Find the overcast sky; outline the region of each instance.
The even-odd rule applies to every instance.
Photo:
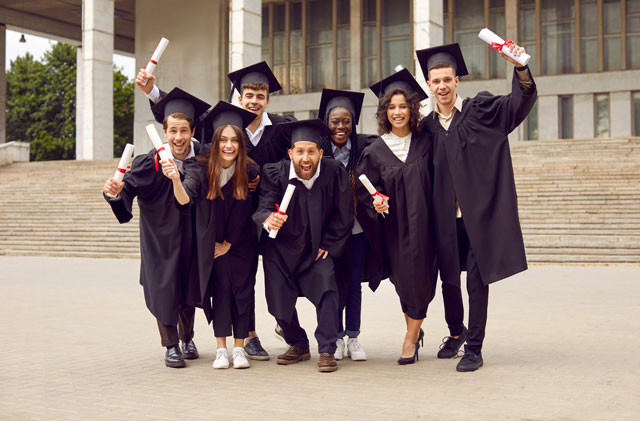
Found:
[[[6,56],[5,69],[8,70],[11,62],[20,56],[24,56],[28,52],[33,55],[36,60],[42,60],[44,52],[50,49],[57,41],[28,34],[25,34],[26,43],[20,43],[19,40],[22,33],[6,29]],[[113,56],[114,64],[122,68],[125,75],[130,79],[135,78],[135,59],[131,57],[115,54]]]

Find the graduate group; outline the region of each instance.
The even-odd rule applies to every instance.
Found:
[[[283,366],[310,360],[310,343],[305,331],[300,325],[295,305],[298,297],[305,297],[315,306],[317,315],[318,371],[335,372],[341,359],[366,360],[367,356],[358,338],[361,325],[362,282],[374,291],[387,277],[394,286],[406,324],[406,334],[398,348],[400,365],[417,363],[424,333],[421,326],[435,293],[439,274],[448,334],[435,352],[438,358],[458,359],[456,371],[473,372],[483,365],[482,348],[486,328],[489,284],[526,270],[527,264],[518,214],[515,183],[507,135],[524,120],[537,99],[537,90],[529,69],[500,52],[495,52],[514,65],[511,94],[496,96],[484,91],[465,99],[457,94],[460,78],[468,74],[458,43],[415,51],[430,92],[434,110],[423,116],[419,110],[427,95],[407,69],[401,70],[369,87],[379,99],[376,115],[378,134],[356,134],[365,93],[323,89],[317,119],[297,121],[292,117],[268,114],[269,95],[282,88],[265,61],[228,74],[241,107],[222,101],[213,106],[178,88],[166,93],[157,87],[155,77],[141,70],[135,83],[149,99],[153,116],[162,126],[170,156],[162,160],[155,149],[136,157],[121,182],[112,177],[104,183],[103,194],[120,224],[131,220],[133,200],[138,198],[141,258],[140,279],[147,307],[156,319],[167,367],[186,367],[186,360],[200,357],[193,339],[195,308],[202,308],[216,338],[217,350],[212,366],[217,369],[250,367],[250,360],[269,360],[269,353],[262,347],[255,326],[255,281],[261,254],[267,309],[274,318],[275,333],[289,348],[275,359]],[[467,271],[468,321],[465,326],[460,271]],[[511,43],[509,52],[518,57],[525,49]],[[228,336],[234,336],[231,353],[226,346]]]

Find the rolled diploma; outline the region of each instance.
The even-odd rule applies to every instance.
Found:
[[[295,186],[289,183],[285,192],[279,208],[280,212],[286,213],[289,204],[292,196],[295,190]],[[272,229],[269,234],[269,237],[275,239],[279,230]]]
[[[120,182],[122,181],[125,173],[129,167],[129,164],[134,151],[134,146],[127,143],[124,149],[116,171],[113,178]],[[107,193],[107,196],[114,198],[116,196],[111,194]]]
[[[503,44],[505,41],[493,32],[487,28],[483,28],[478,35],[479,38],[487,43],[488,43],[491,47],[492,43]],[[509,50],[507,46],[502,46],[502,52],[506,55],[515,60],[523,66],[527,65],[531,57],[528,53],[523,53],[518,57],[514,56]]]
[[[379,197],[380,196],[375,196],[378,192],[365,174],[359,175],[359,179],[365,187],[372,197],[373,195],[375,201],[375,197]],[[383,213],[389,214],[388,213],[390,212],[388,210]]]
[[[160,156],[161,160],[168,160],[169,158],[173,158],[169,150],[165,148],[153,124],[146,125],[147,132],[154,146],[158,152]],[[176,173],[173,170],[168,176],[172,176]]]
[[[151,75],[155,69],[157,64],[162,56],[170,41],[163,37],[162,37],[155,50],[149,62],[145,67],[145,71],[147,75]],[[148,81],[143,82],[143,86],[147,86],[146,85]]]

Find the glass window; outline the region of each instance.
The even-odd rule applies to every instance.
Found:
[[[621,62],[620,58],[622,53],[621,46],[620,25],[621,27],[621,9],[620,0],[603,0],[603,69],[606,71],[621,70]]]
[[[519,44],[524,47],[531,58],[528,64],[532,72],[536,74],[537,70],[536,63],[536,46],[537,32],[536,19],[535,0],[520,0],[519,19]]]
[[[262,25],[261,52],[261,56],[263,61],[270,62],[270,50],[269,35],[270,31],[269,24],[269,5],[262,6]]]
[[[596,94],[595,97],[595,133],[596,137],[610,137],[610,132],[609,128],[610,126],[610,119],[609,94]]]
[[[284,4],[276,4],[273,8],[273,20],[272,37],[273,47],[271,67],[275,76],[284,88],[287,89],[286,78],[286,23],[286,10]]]
[[[632,136],[640,136],[640,92],[633,92],[632,96],[633,108],[633,129]]]
[[[484,10],[484,2],[480,1],[454,0],[454,16],[453,20],[454,36],[454,41],[460,44],[461,50],[464,57],[469,74],[469,79],[481,79],[486,77],[485,72],[485,43],[479,39],[477,35],[482,28],[485,27]]]
[[[337,13],[337,21],[338,25],[337,30],[337,41],[336,45],[337,55],[337,89],[350,89],[350,49],[351,45],[350,30],[350,0],[338,0]]]
[[[559,132],[560,138],[564,139],[568,139],[573,138],[573,96],[560,96],[559,99],[559,127]]]
[[[524,123],[525,140],[538,140],[538,103],[536,102],[532,108]]]
[[[574,0],[541,0],[541,31],[542,59],[542,74],[556,74],[571,73],[575,71],[574,49],[575,41],[575,19]]]
[[[626,0],[626,12],[627,50],[627,69],[640,69],[640,0]]]
[[[302,3],[298,1],[290,3],[289,38],[289,88],[288,93],[292,94],[304,92],[303,54],[302,14]]]
[[[376,10],[376,0],[363,0],[363,6],[362,51],[361,51],[363,63],[362,64],[363,72],[362,79],[363,87],[367,87],[378,81],[378,74],[377,70],[378,64],[377,58],[378,54],[377,27]]]
[[[581,51],[581,68],[582,72],[595,72],[599,71],[598,48],[598,11],[597,0],[582,0],[580,3],[580,19]]]
[[[505,21],[504,1],[491,0],[491,8],[489,11],[489,26],[496,34],[502,34],[503,37],[506,36]],[[490,78],[505,78],[505,62],[496,52],[491,49],[489,52],[490,62]]]
[[[411,26],[410,5],[410,1],[385,0],[381,0],[381,12],[382,20],[381,29],[382,47],[381,51],[382,55],[382,74],[378,76],[380,79],[394,73],[396,66],[401,65],[408,69],[412,69],[412,55],[410,35],[411,35]]]

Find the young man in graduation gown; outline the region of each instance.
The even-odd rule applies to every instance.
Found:
[[[147,307],[156,318],[162,345],[167,348],[165,359],[166,366],[178,368],[186,366],[184,359],[198,359],[198,351],[192,339],[195,307],[201,303],[193,249],[193,214],[181,214],[174,202],[173,183],[163,174],[154,148],[146,154],[137,156],[132,163],[131,171],[126,173],[122,182],[110,179],[104,184],[104,196],[120,223],[131,221],[133,200],[137,197],[140,214],[140,236],[141,258],[140,281],[143,287]],[[177,88],[154,106],[154,111],[164,114],[163,130],[171,152],[179,169],[182,170],[182,162],[186,159],[199,153],[199,145],[191,140],[195,127],[194,122],[210,105]],[[177,346],[182,340],[182,347]]]
[[[460,77],[468,74],[458,43],[417,51],[418,58],[429,87],[436,99],[436,110],[422,120],[423,129],[430,132],[434,139],[434,180],[433,197],[438,257],[446,319],[451,334],[441,346],[438,358],[451,358],[457,356],[459,348],[466,341],[464,355],[457,365],[457,371],[474,371],[483,365],[481,350],[485,334],[487,318],[489,284],[528,269],[518,214],[515,184],[507,135],[523,121],[536,101],[536,87],[528,67],[520,65],[500,52],[506,60],[516,65],[510,94],[497,97],[483,90],[472,98],[463,99],[456,92]],[[460,284],[460,272],[467,270],[467,289],[469,297],[469,329],[463,325],[464,310]],[[509,48],[519,56],[525,49],[514,44]]]
[[[324,158],[320,144],[321,136],[329,136],[333,133],[319,120],[308,120],[280,125],[280,130],[287,130],[291,137],[290,160],[263,166],[259,205],[253,217],[261,232],[261,243],[267,303],[270,312],[277,320],[290,347],[287,352],[277,357],[278,364],[287,365],[310,359],[309,342],[305,331],[300,327],[295,307],[298,296],[306,296],[316,307],[318,325],[315,333],[320,355],[318,365],[319,372],[335,371],[338,367],[334,357],[338,330],[338,290],[333,263],[334,258],[341,255],[353,226],[353,198],[347,173],[340,163],[332,159]],[[288,184],[294,185],[295,189],[286,214],[282,214],[277,205],[282,199]],[[270,230],[279,230],[275,239],[269,237]]]

